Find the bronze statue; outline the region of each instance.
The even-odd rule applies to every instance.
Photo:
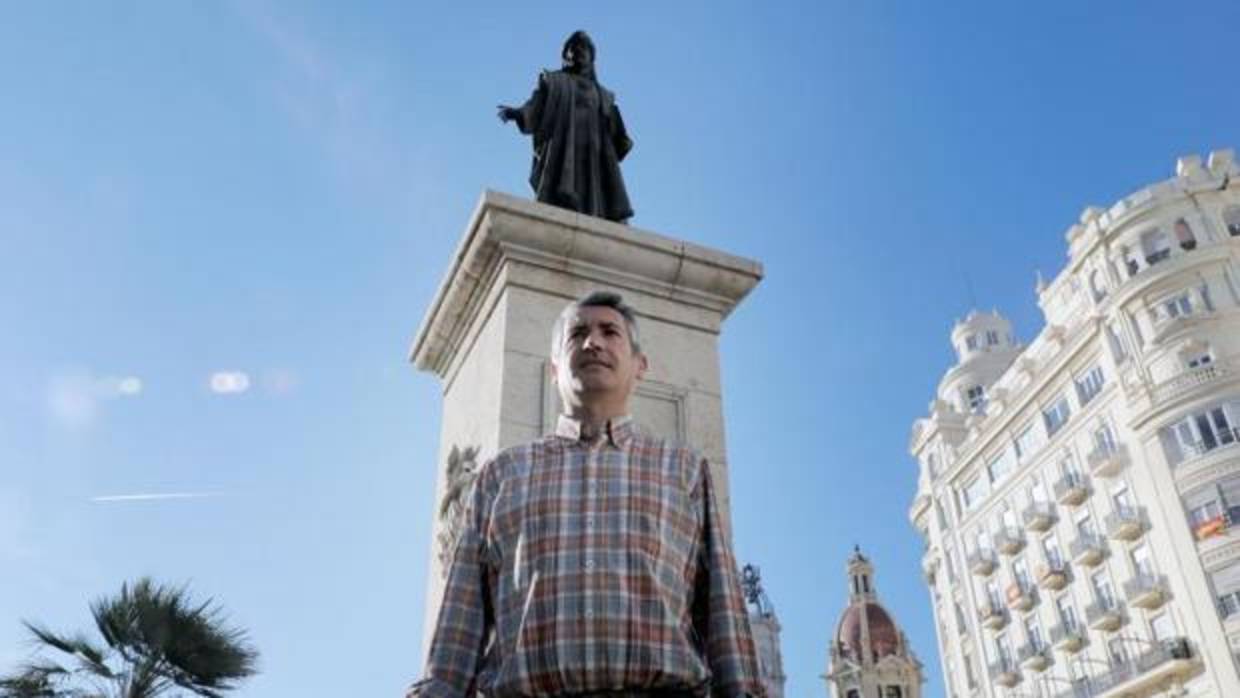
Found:
[[[562,49],[563,69],[556,71],[542,71],[536,91],[520,109],[499,104],[498,115],[502,122],[514,121],[522,133],[532,135],[534,152],[530,181],[539,201],[614,221],[625,222],[633,213],[618,164],[632,147],[613,94],[598,83],[594,72],[595,46],[585,31],[576,31],[568,38]]]

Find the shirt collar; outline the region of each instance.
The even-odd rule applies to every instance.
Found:
[[[601,434],[591,434],[588,425],[581,420],[561,414],[558,420],[555,432],[556,436],[572,441],[594,442],[600,439]],[[630,414],[608,420],[602,431],[611,445],[619,448],[624,446],[629,441],[633,434],[634,426]]]

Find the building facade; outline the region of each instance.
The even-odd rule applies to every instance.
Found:
[[[826,679],[830,696],[834,698],[920,698],[923,679],[922,666],[910,649],[906,637],[889,613],[878,600],[872,563],[857,549],[847,563],[849,602],[842,613],[830,646]]]
[[[927,543],[922,566],[932,599],[947,697],[1070,696],[1074,698],[1160,696],[1240,697],[1240,646],[1240,174],[1230,150],[1179,159],[1176,176],[1136,192],[1105,210],[1089,206],[1067,232],[1068,262],[1059,275],[1036,289],[1046,324],[1028,345],[1018,344],[1006,319],[996,313],[973,313],[955,325],[950,337],[959,361],[944,375],[926,416],[913,425],[910,448],[920,467],[919,486],[909,516]]]
[[[750,625],[758,660],[760,676],[764,686],[766,698],[783,698],[786,679],[783,667],[780,639],[782,629],[774,608],[763,587],[759,567],[748,563],[742,569],[742,586],[748,606]]]

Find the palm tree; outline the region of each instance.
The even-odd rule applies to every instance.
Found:
[[[251,645],[244,630],[225,627],[221,609],[210,600],[200,604],[191,601],[186,588],[161,586],[144,577],[132,585],[123,585],[118,596],[101,598],[90,605],[97,629],[104,640],[102,645],[80,633],[72,636],[58,634],[28,621],[23,622],[37,643],[64,656],[68,665],[37,657],[10,676],[0,677],[0,698],[156,698],[180,689],[208,698],[221,698],[243,679],[256,673],[257,650]]]

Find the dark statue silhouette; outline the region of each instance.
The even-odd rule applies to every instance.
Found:
[[[562,70],[541,72],[534,94],[519,108],[503,105],[498,106],[498,116],[503,122],[514,121],[522,133],[532,135],[534,152],[530,183],[539,201],[612,221],[625,222],[633,213],[618,165],[634,145],[628,136],[613,94],[597,82],[594,67],[596,52],[593,42],[584,31],[576,31],[568,38],[562,49]]]

